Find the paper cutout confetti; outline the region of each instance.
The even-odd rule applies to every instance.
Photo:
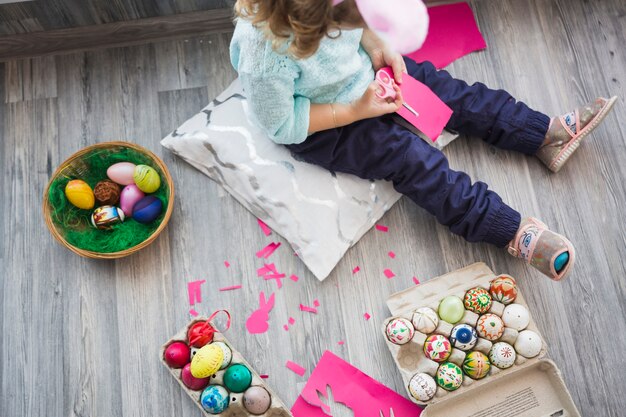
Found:
[[[189,311],[189,312],[193,317],[197,317],[199,313],[194,309],[192,307]]]
[[[229,291],[239,289],[243,288],[242,287],[242,285],[234,285],[232,286],[224,287],[219,289],[219,291]]]
[[[317,314],[317,311],[318,312],[316,308],[307,306],[302,304],[300,304],[300,310],[304,312],[308,312],[312,313]]]
[[[206,282],[206,280],[199,280],[193,281],[188,283],[188,292],[189,304],[193,306],[197,301],[198,303],[202,302],[201,288],[202,284]]]
[[[260,292],[259,299],[259,308],[251,313],[246,322],[246,328],[250,334],[257,334],[266,332],[269,327],[269,312],[273,309],[275,301],[275,295],[273,292],[267,301],[266,300],[264,292]]]
[[[268,379],[269,377],[270,376],[266,374],[262,374],[258,376],[263,379]]]
[[[385,269],[384,271],[384,275],[389,279],[390,279],[396,276],[395,275],[390,269]]]
[[[342,341],[337,342],[339,346],[340,345],[344,345],[345,343],[346,342],[342,340]]]
[[[360,271],[360,267],[359,266],[355,266],[357,267],[353,268],[352,273],[355,274]]]
[[[364,317],[366,321],[370,319],[371,317],[371,315],[370,314],[366,312],[364,315]]]
[[[230,267],[230,263],[228,261],[224,261],[224,264],[226,268],[229,268]]]
[[[315,307],[319,307],[320,305],[320,303],[316,298],[313,303]]]
[[[290,317],[288,321],[290,325],[293,325],[295,323],[295,319],[292,317]]]
[[[289,330],[289,326],[286,324],[284,325],[283,326],[284,330],[287,331]]]
[[[288,360],[286,363],[286,367],[292,371],[300,376],[304,375],[306,371],[306,369],[296,363],[293,362]]]
[[[393,251],[389,251],[391,252],[388,252],[388,256],[393,259],[397,256],[396,255]]]
[[[299,278],[297,275],[293,274],[288,278],[291,280],[295,282],[298,282]]]
[[[271,230],[262,220],[258,219],[257,220],[259,226],[262,230],[265,235],[268,236],[272,233]]]
[[[382,232],[388,232],[388,227],[386,226],[377,224],[375,227],[376,227],[376,229]]]
[[[414,276],[413,278],[413,282],[417,285],[421,284],[420,283],[420,282],[417,277]]]
[[[267,245],[262,249],[255,254],[259,258],[264,258],[266,259],[270,257],[276,249],[277,249],[281,246],[281,242],[271,242],[271,243]]]
[[[257,270],[257,274],[262,277],[266,280],[274,279],[276,280],[278,289],[282,288],[282,279],[286,277],[286,274],[280,273],[277,270],[275,265],[272,263],[270,264],[266,264],[262,267]]]

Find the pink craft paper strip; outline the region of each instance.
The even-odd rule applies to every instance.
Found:
[[[345,341],[340,341],[339,340],[338,345],[344,345],[345,343]]]
[[[364,312],[364,317],[366,321],[370,319],[371,317],[371,315],[370,314],[366,312],[365,314]]]
[[[314,307],[319,307],[320,305],[320,303],[316,298],[313,303]]]
[[[391,252],[388,252],[388,256],[393,259],[397,256],[396,255],[393,251],[389,251]]]
[[[194,316],[192,317],[197,317],[199,313],[194,309],[192,307],[189,311],[190,315]]]
[[[317,314],[317,309],[312,307],[306,306],[302,304],[300,304],[300,310],[304,312],[308,312]]]
[[[431,61],[439,70],[455,60],[472,52],[486,48],[486,43],[479,30],[470,6],[465,2],[453,4],[429,7],[428,11],[430,20],[428,34],[422,47],[407,56],[418,62]]]
[[[230,267],[230,263],[228,261],[224,261],[224,264],[226,268],[229,268]]]
[[[395,275],[390,269],[385,269],[384,271],[384,275],[389,279],[390,279],[396,276]]]
[[[376,227],[376,229],[382,232],[388,232],[388,227],[386,226],[377,224],[375,227]]]
[[[360,267],[359,266],[355,266],[357,267],[353,268],[352,273],[355,274],[360,271]]]
[[[295,282],[298,282],[299,278],[297,275],[293,274],[288,278],[291,280]]]
[[[258,376],[263,379],[267,379],[270,377],[266,374],[262,374]]]
[[[413,278],[413,282],[417,285],[421,284],[420,283],[420,282],[417,277],[414,276]]]
[[[289,317],[288,321],[290,325],[293,325],[295,323],[295,319],[293,317]]]
[[[284,330],[287,331],[289,330],[289,326],[286,324],[284,325],[283,326]]]
[[[273,252],[281,246],[281,243],[271,242],[271,243],[267,245],[262,249],[255,254],[259,258],[264,258],[266,259],[273,254]]]
[[[232,285],[234,286],[223,287],[218,290],[221,291],[228,291],[232,290],[241,289],[242,287],[242,285]]]
[[[197,301],[198,303],[202,302],[201,288],[202,284],[206,282],[206,280],[199,280],[193,281],[188,283],[188,291],[189,305],[194,305]]]
[[[258,219],[257,220],[259,226],[262,230],[265,235],[268,236],[271,234],[271,230],[262,220]]]
[[[296,363],[291,361],[287,361],[286,363],[286,367],[292,371],[300,376],[302,376],[306,373],[306,369]]]

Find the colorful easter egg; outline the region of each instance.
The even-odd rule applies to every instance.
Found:
[[[161,214],[163,205],[160,199],[154,196],[146,196],[136,203],[133,209],[133,213],[132,218],[138,222],[145,224],[152,222],[154,220]]]
[[[435,394],[437,389],[437,385],[433,377],[425,373],[418,373],[413,376],[409,382],[408,388],[411,395],[416,400],[424,402],[429,400],[433,398]]]
[[[119,202],[120,198],[120,186],[114,182],[109,180],[105,180],[98,182],[94,188],[94,192],[95,198],[99,205],[115,205]]]
[[[260,386],[252,386],[245,391],[243,395],[243,403],[244,407],[250,414],[255,415],[259,415],[263,414],[270,408],[271,402],[271,397],[268,391],[264,388]]]
[[[166,349],[164,353],[164,360],[170,367],[175,368],[181,368],[188,364],[190,360],[190,350],[187,344],[183,342],[178,341],[170,344]]]
[[[466,375],[473,379],[480,379],[486,376],[490,370],[491,366],[489,359],[486,355],[481,352],[473,351],[468,354],[464,359],[462,368]]]
[[[105,230],[111,228],[111,225],[115,224],[119,222],[123,222],[125,218],[124,212],[119,208],[112,206],[103,206],[95,209],[91,216],[91,222],[93,226],[99,229]]]
[[[447,362],[440,365],[437,371],[436,377],[438,385],[448,391],[453,391],[457,389],[461,386],[463,379],[463,375],[460,367],[452,362]]]
[[[191,361],[197,352],[200,348],[195,347],[191,346],[189,346],[190,348],[190,361]]]
[[[92,190],[86,182],[81,180],[70,180],[67,184],[65,188],[65,194],[70,203],[79,208],[88,210],[94,207],[95,203],[95,198],[94,194]]]
[[[135,184],[131,184],[124,187],[121,192],[120,197],[120,207],[124,212],[128,216],[132,216],[134,205],[146,196]]]
[[[181,379],[185,386],[192,390],[197,391],[203,390],[209,384],[211,377],[203,378],[197,378],[192,375],[190,369],[192,364],[188,363],[183,368],[181,374]]]
[[[418,309],[413,312],[412,321],[414,328],[418,331],[425,334],[429,334],[435,331],[438,325],[439,321],[437,314],[433,309],[427,307],[423,307]]]
[[[129,185],[134,183],[133,176],[135,171],[136,165],[129,162],[120,162],[110,166],[107,170],[107,177],[118,184],[125,185]]]
[[[450,339],[452,346],[461,350],[467,351],[473,348],[476,344],[478,338],[477,333],[475,329],[469,325],[465,324],[457,324],[452,330],[450,334]]]
[[[446,296],[440,303],[438,309],[438,313],[440,318],[445,321],[449,323],[454,324],[461,320],[463,316],[465,311],[464,307],[463,302],[459,297],[453,296]]]
[[[466,309],[478,314],[483,314],[487,312],[491,308],[492,302],[491,296],[487,290],[478,286],[467,291],[464,297],[464,305]]]
[[[530,330],[522,330],[519,334],[515,342],[514,347],[517,352],[522,356],[528,358],[532,358],[536,356],[541,352],[542,346],[542,341],[538,334]]]
[[[515,362],[516,357],[516,353],[514,349],[510,344],[503,342],[498,342],[493,345],[489,353],[489,359],[491,364],[501,369],[506,369],[512,366]]]
[[[504,324],[501,318],[495,314],[489,313],[483,315],[479,317],[476,327],[479,336],[488,340],[493,341],[499,339],[502,335],[504,331]]]
[[[211,414],[221,414],[229,407],[230,396],[227,390],[223,387],[219,385],[210,385],[204,389],[200,397],[200,404],[205,411]]]
[[[514,303],[506,306],[504,310],[502,315],[502,319],[506,327],[512,328],[518,331],[525,329],[528,325],[530,321],[530,315],[528,309],[523,305]]]
[[[223,353],[221,348],[212,344],[208,344],[200,349],[195,355],[192,360],[190,369],[193,376],[197,378],[204,378],[212,376],[219,370],[223,360]]]
[[[161,182],[159,174],[152,167],[145,165],[137,165],[134,170],[133,177],[134,182],[142,192],[147,193],[152,193],[158,190],[160,186]]]
[[[428,337],[425,342],[423,349],[426,357],[436,362],[444,362],[450,356],[452,348],[449,340],[445,336],[436,334]]]
[[[404,318],[394,318],[387,324],[386,329],[386,335],[389,341],[395,344],[399,345],[403,345],[409,342],[413,337],[414,333],[414,329],[412,323],[408,320]]]
[[[221,342],[213,342],[214,345],[219,347],[222,349],[223,353],[223,360],[220,369],[224,369],[230,365],[232,358],[232,351],[228,345],[225,344],[227,343]]]
[[[508,275],[500,275],[495,279],[491,282],[490,289],[490,293],[493,299],[502,303],[506,305],[509,304],[515,300],[517,296],[517,286],[516,282],[514,278]]]
[[[239,393],[244,392],[250,385],[252,380],[252,376],[251,372],[245,365],[241,364],[233,364],[227,368],[223,376],[223,379],[225,387],[232,392]]]
[[[214,327],[210,324],[206,322],[195,322],[188,330],[187,335],[187,339],[192,347],[200,348],[204,346],[213,341],[214,335],[216,331]]]

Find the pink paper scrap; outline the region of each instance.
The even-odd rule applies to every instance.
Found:
[[[313,304],[315,307],[319,307],[320,305],[320,303],[316,298],[313,303]]]
[[[194,316],[192,317],[197,317],[199,313],[194,309],[192,307],[189,311],[190,315]]]
[[[257,220],[259,226],[262,230],[265,235],[268,236],[271,234],[271,230],[262,220],[258,219]]]
[[[262,249],[255,254],[259,258],[264,258],[266,259],[270,257],[276,249],[277,249],[281,246],[281,242],[271,242],[271,243],[267,245]]]
[[[263,379],[268,379],[269,377],[270,376],[266,374],[262,374],[258,376]]]
[[[462,2],[453,4],[429,7],[429,25],[428,34],[422,47],[407,56],[418,62],[431,61],[439,70],[455,60],[472,52],[486,48],[486,43],[479,30],[472,11],[467,3]]]
[[[284,330],[287,331],[289,330],[289,326],[286,324],[284,325],[283,326]]]
[[[229,268],[230,267],[230,263],[228,261],[224,261],[224,264],[226,268]]]
[[[278,272],[274,264],[273,263],[269,264],[266,264],[262,267],[257,270],[257,274],[262,277],[266,280],[275,279],[277,282],[278,289],[282,288],[282,279],[286,277],[286,275]]]
[[[413,282],[417,285],[421,284],[420,283],[420,282],[417,277],[414,276],[413,278]]]
[[[292,371],[300,376],[304,375],[306,371],[306,369],[294,362],[288,360],[286,363],[286,367]]]
[[[391,252],[388,252],[388,256],[393,259],[397,256],[396,255],[393,251],[389,251]]]
[[[288,322],[291,326],[292,325],[295,323],[295,319],[293,317],[289,317]]]
[[[297,275],[293,274],[291,275],[290,275],[289,279],[295,282],[298,282],[299,278]]]
[[[198,303],[202,302],[201,288],[202,284],[206,282],[206,280],[199,280],[193,281],[188,283],[188,291],[189,305],[194,305],[197,301]]]
[[[371,315],[370,314],[366,312],[364,315],[364,317],[366,321],[370,319],[371,317]]]
[[[355,266],[357,267],[353,268],[352,273],[355,274],[360,271],[360,267],[359,266]]]
[[[376,229],[382,232],[388,232],[388,227],[386,226],[377,224],[375,227],[376,227]]]
[[[339,345],[344,345],[345,343],[345,341],[341,340],[343,341],[339,341],[338,344]]]
[[[390,279],[396,276],[395,275],[390,269],[385,269],[384,271],[384,275],[389,279]]]
[[[300,304],[300,310],[304,312],[308,312],[317,314],[317,309],[312,307],[306,306],[302,304]]]
[[[242,285],[234,285],[232,286],[224,287],[219,289],[219,291],[229,291],[239,289],[243,288],[242,287]]]

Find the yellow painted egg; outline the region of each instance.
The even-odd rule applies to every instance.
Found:
[[[206,378],[212,376],[220,370],[224,357],[223,351],[219,346],[212,344],[207,344],[197,351],[192,360],[190,368],[192,376],[196,378]]]
[[[92,209],[95,204],[95,197],[93,192],[89,185],[85,181],[79,180],[72,180],[68,182],[65,188],[65,194],[70,203],[77,207],[81,209]]]
[[[161,182],[159,174],[152,168],[146,165],[137,165],[134,171],[133,176],[134,181],[138,188],[145,193],[152,193],[156,191],[160,186]]]

